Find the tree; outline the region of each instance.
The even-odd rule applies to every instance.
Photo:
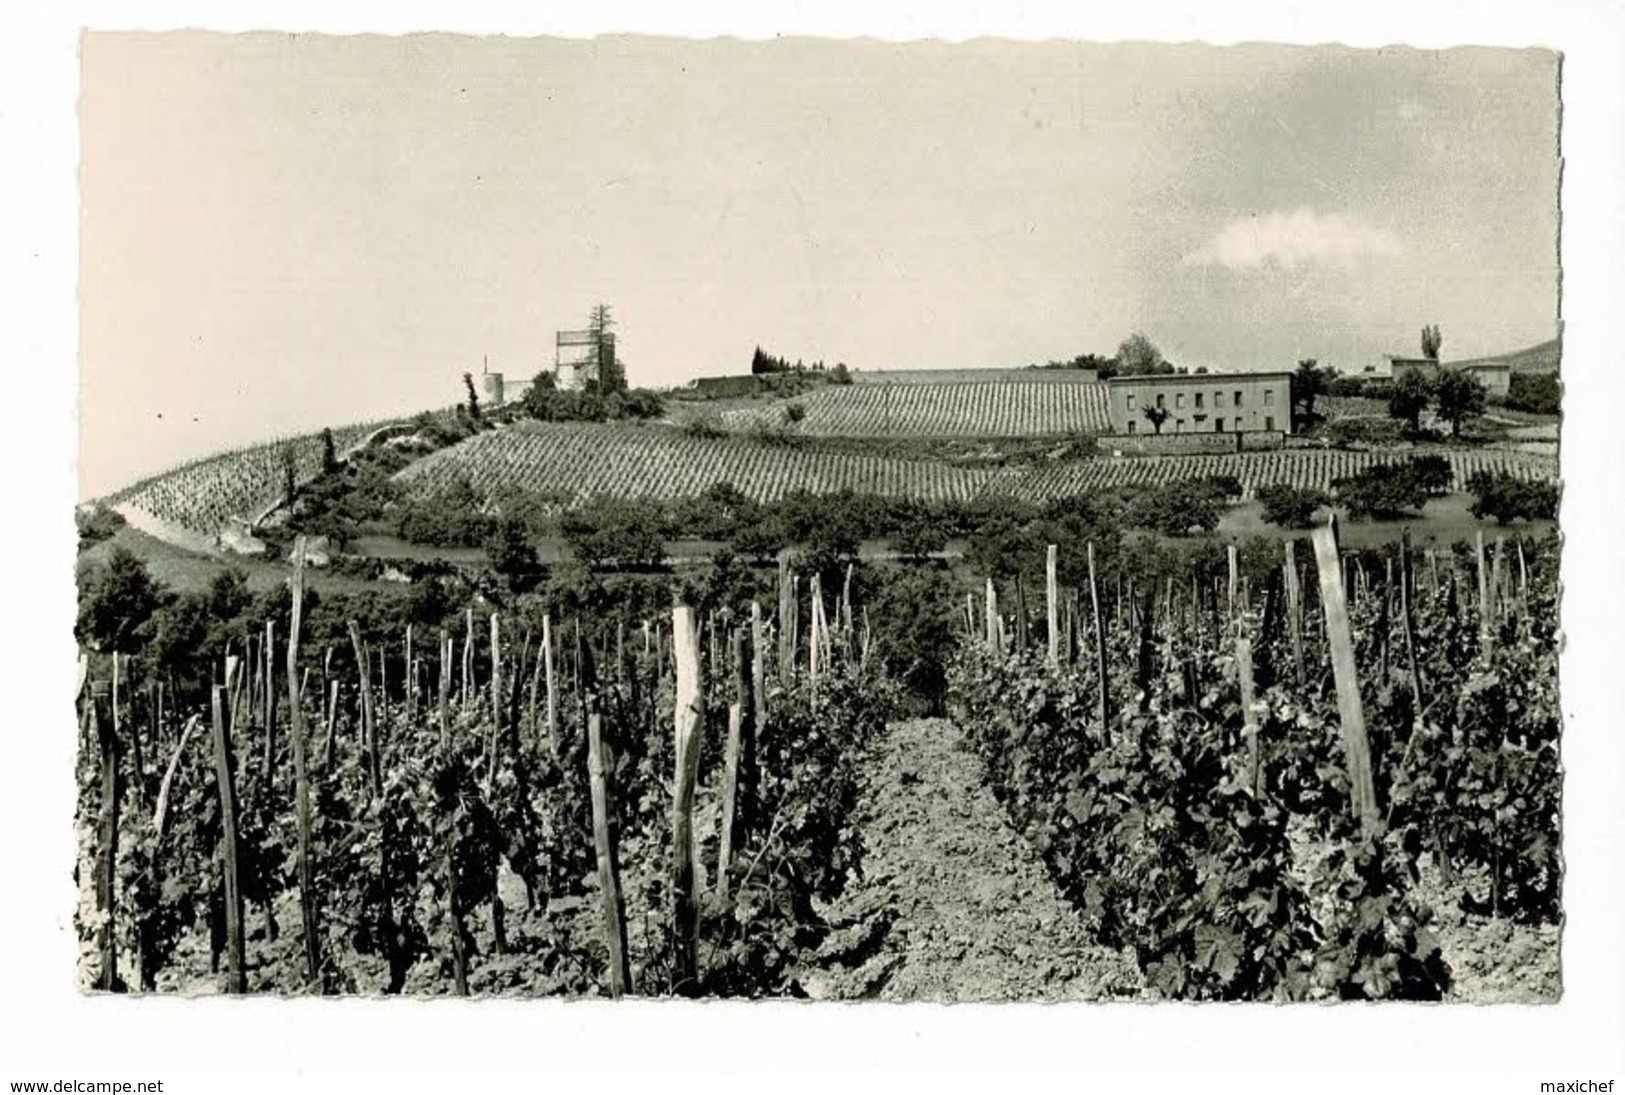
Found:
[[[1479,471],[1468,480],[1467,490],[1476,496],[1469,510],[1480,520],[1489,517],[1504,526],[1516,520],[1555,520],[1558,512],[1559,490],[1557,484],[1545,482],[1527,482],[1505,472]]]
[[[1481,381],[1469,372],[1457,369],[1442,372],[1436,384],[1435,395],[1439,416],[1451,424],[1452,437],[1459,438],[1461,427],[1465,420],[1483,413],[1487,402],[1487,390]]]
[[[1170,374],[1174,371],[1172,365],[1167,363],[1158,347],[1142,332],[1136,332],[1118,346],[1116,358],[1118,376]]]
[[[597,368],[599,390],[603,392],[621,392],[626,390],[627,384],[623,368],[617,357],[613,332],[614,322],[611,307],[605,303],[594,306],[589,318],[589,330],[591,334],[594,357]]]
[[[1511,375],[1506,404],[1508,408],[1541,415],[1559,415],[1561,410],[1561,395],[1557,372],[1542,373],[1515,373]]]
[[[335,442],[331,428],[324,428],[322,432],[322,449],[321,466],[323,475],[330,475],[338,469],[338,461]]]
[[[845,385],[853,383],[847,364],[838,361],[830,373],[829,383],[837,385]]]
[[[1144,416],[1152,423],[1155,434],[1160,436],[1160,432],[1163,425],[1170,416],[1170,412],[1166,408],[1154,406],[1143,407]]]
[[[1421,330],[1421,349],[1423,357],[1436,362],[1439,358],[1440,350],[1442,346],[1442,337],[1438,325],[1425,325]]]
[[[1425,375],[1418,370],[1412,369],[1403,373],[1392,385],[1389,397],[1389,413],[1391,417],[1406,423],[1412,432],[1420,430],[1420,417],[1433,395],[1433,386]]]
[[[1420,511],[1430,496],[1435,496],[1448,488],[1450,477],[1448,460],[1440,456],[1433,455],[1398,464],[1379,464],[1368,466],[1355,475],[1335,480],[1332,485],[1338,499],[1355,518],[1395,518]]]
[[[122,546],[115,546],[104,564],[89,575],[82,585],[75,634],[81,643],[103,652],[136,653],[148,639],[148,623],[163,602],[163,591],[152,579],[141,559]]]
[[[470,419],[476,423],[481,422],[481,411],[477,392],[470,372],[464,372],[463,377],[467,394],[467,408]]]
[[[1264,520],[1279,527],[1295,529],[1308,528],[1314,524],[1314,515],[1316,510],[1330,504],[1331,499],[1325,492],[1311,488],[1302,488],[1286,484],[1270,484],[1258,488],[1256,496],[1261,506]]]
[[[534,588],[540,580],[540,569],[536,550],[530,540],[525,522],[514,516],[506,516],[494,522],[483,546],[494,572],[503,579],[514,594],[523,594]]]
[[[1301,425],[1308,425],[1315,420],[1315,403],[1318,396],[1326,394],[1336,374],[1336,370],[1330,366],[1320,367],[1316,358],[1299,360],[1292,381],[1292,404]]]

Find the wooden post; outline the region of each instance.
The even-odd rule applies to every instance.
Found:
[[[193,731],[201,725],[201,717],[195,714],[188,718],[181,732],[170,762],[161,781],[153,815],[153,825],[157,836],[161,838],[165,831],[167,819],[169,797],[182,755]]]
[[[750,770],[754,776],[759,756],[760,735],[764,733],[767,725],[767,694],[765,657],[766,643],[764,622],[760,604],[753,600],[751,607],[752,643],[752,694],[753,716],[751,723],[751,748],[752,762]]]
[[[984,614],[986,648],[990,656],[998,656],[1000,652],[999,647],[999,618],[997,593],[994,580],[991,576],[986,579],[985,588],[985,603]]]
[[[465,717],[471,712],[474,699],[473,668],[474,628],[472,608],[466,608],[465,613],[465,636],[462,655],[461,704]]]
[[[412,624],[408,623],[406,628],[405,643],[405,716],[409,725],[415,721],[416,695],[417,682],[413,650],[414,629]]]
[[[274,770],[275,702],[274,673],[276,648],[274,620],[267,620],[265,625],[264,642],[263,693],[264,754],[262,760],[262,774],[268,789]]]
[[[1343,740],[1350,779],[1354,812],[1366,837],[1376,838],[1380,825],[1376,804],[1370,752],[1365,725],[1353,641],[1344,590],[1335,516],[1326,525],[1313,531],[1313,539],[1337,694]]]
[[[546,721],[546,738],[550,752],[556,761],[559,756],[557,686],[555,671],[554,652],[550,615],[544,615],[542,636],[546,699],[545,717]],[[648,631],[646,622],[645,626],[646,654],[647,650]]]
[[[100,828],[95,876],[98,912],[102,915],[96,938],[100,964],[95,987],[103,991],[122,992],[124,987],[117,974],[118,932],[117,868],[122,790],[118,735],[110,719],[102,717],[101,699],[94,684],[90,709],[100,756],[101,794]]]
[[[736,824],[738,790],[744,731],[743,722],[747,699],[744,671],[743,632],[735,631],[731,637],[731,664],[734,682],[733,697],[728,710],[728,727],[722,778],[716,889],[719,899],[727,898]]]
[[[450,718],[449,705],[451,685],[451,661],[453,654],[453,641],[443,627],[439,637],[439,672],[437,708],[441,750],[444,754],[449,749],[450,739]]]
[[[1253,709],[1255,694],[1251,641],[1247,636],[1237,636],[1235,645],[1244,729],[1247,745],[1249,790],[1255,797],[1259,794],[1261,778],[1261,750],[1258,738],[1258,727],[1256,715]]]
[[[1408,670],[1412,692],[1413,724],[1401,764],[1402,768],[1408,764],[1422,724],[1423,696],[1423,681],[1417,655],[1413,618],[1412,587],[1412,558],[1409,529],[1402,530],[1401,548],[1401,561],[1399,587],[1401,604],[1402,626],[1407,656]]]
[[[1087,561],[1091,604],[1095,635],[1096,665],[1098,677],[1098,713],[1102,737],[1109,738],[1109,710],[1106,647],[1104,623],[1100,607],[1099,584],[1095,561],[1094,547],[1092,541],[1087,544]]]
[[[490,617],[490,642],[491,660],[490,693],[492,706],[491,717],[491,728],[488,740],[488,751],[485,792],[488,799],[491,795],[494,785],[495,770],[498,762],[502,708],[501,689],[501,659],[499,621],[498,613],[493,611]]]
[[[340,681],[335,678],[329,682],[326,714],[325,718],[323,768],[325,772],[331,772],[334,762],[335,741],[339,699]]]
[[[246,993],[246,980],[244,944],[244,904],[240,881],[238,859],[238,836],[232,743],[225,714],[225,690],[220,686],[214,686],[212,696],[212,714],[215,774],[221,810],[221,844],[226,923],[227,977],[226,992],[234,994]]]
[[[351,619],[348,623],[348,630],[358,667],[358,683],[361,714],[362,736],[370,793],[373,800],[381,799],[381,765],[371,695],[369,676],[369,657],[361,638],[357,622]]]
[[[1300,688],[1304,680],[1304,668],[1302,598],[1295,555],[1295,540],[1289,539],[1285,541],[1283,569],[1290,642],[1294,664],[1295,682]]]
[[[613,765],[603,742],[602,722],[595,691],[589,691],[586,699],[587,711],[586,726],[590,791],[592,804],[594,841],[601,903],[602,924],[609,957],[610,995],[618,999],[627,992],[630,984],[630,971],[626,940],[624,907],[621,895],[616,834],[611,821],[613,794]],[[686,891],[679,889],[679,902]]]
[[[1493,634],[1492,630],[1494,610],[1488,578],[1483,533],[1480,529],[1476,534],[1476,558],[1477,568],[1479,633],[1481,654],[1486,658],[1491,655],[1493,644]]]
[[[1233,636],[1238,633],[1239,566],[1237,547],[1233,544],[1227,544],[1226,550],[1228,575],[1227,592],[1227,626]]]
[[[694,795],[699,759],[703,689],[692,609],[683,604],[673,608],[673,631],[676,684],[675,708],[676,762],[673,810],[673,896],[674,982],[678,992],[693,993],[697,987],[697,956],[698,910],[694,901],[693,820]]]
[[[1060,660],[1060,632],[1058,570],[1058,546],[1050,543],[1047,547],[1046,558],[1046,612],[1047,634],[1047,662],[1051,669],[1059,668]]]
[[[307,980],[312,986],[319,985],[321,963],[319,946],[320,941],[311,857],[312,820],[310,790],[303,724],[303,707],[299,687],[299,647],[306,552],[305,537],[299,536],[295,542],[291,591],[291,610],[286,673],[289,691],[289,735],[294,760],[296,787],[297,861],[296,866],[300,888],[300,902]],[[272,638],[268,624],[267,639]]]
[[[810,597],[808,666],[811,683],[816,686],[820,673],[820,665],[823,640],[823,611],[820,574],[814,573],[809,577]]]

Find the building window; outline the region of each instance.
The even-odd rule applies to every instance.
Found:
[[[1275,421],[1273,417],[1266,415],[1264,419],[1266,431],[1275,431]]]
[[[1215,391],[1214,405],[1216,409],[1223,406],[1223,391]]]
[[[1128,433],[1132,435],[1137,432],[1136,428],[1137,424],[1135,421],[1131,420],[1127,424]]]
[[[1265,389],[1263,395],[1264,406],[1273,406],[1273,389]]]
[[[1215,432],[1220,433],[1225,432],[1225,420],[1222,416],[1216,419]]]
[[[1239,407],[1243,406],[1243,392],[1237,389],[1234,393],[1234,406]]]
[[[1133,413],[1136,407],[1136,396],[1132,393],[1126,393],[1126,408],[1128,412]]]
[[[1195,407],[1199,409],[1203,408],[1204,404],[1204,393],[1198,392],[1195,395]]]
[[[1185,424],[1185,418],[1178,418],[1176,421],[1176,432],[1184,432]]]
[[[1164,408],[1165,403],[1165,399],[1164,395],[1159,393],[1156,397],[1156,407],[1160,409]]]
[[[1175,405],[1176,409],[1183,409],[1184,405],[1184,393],[1176,393],[1175,400]]]

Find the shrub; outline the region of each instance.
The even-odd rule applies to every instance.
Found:
[[[1476,496],[1469,509],[1477,519],[1492,518],[1499,524],[1505,525],[1517,520],[1556,520],[1560,491],[1555,483],[1524,481],[1506,473],[1481,471],[1474,474],[1467,483],[1468,491]]]
[[[1371,465],[1355,475],[1335,480],[1332,485],[1337,497],[1356,519],[1397,517],[1418,512],[1428,499],[1448,489],[1451,477],[1448,461],[1442,456],[1428,455],[1404,463]]]
[[[1314,522],[1315,511],[1330,504],[1331,498],[1326,492],[1312,488],[1301,488],[1286,484],[1273,484],[1259,487],[1257,494],[1265,521],[1280,527],[1298,529],[1310,527]]]
[[[1534,414],[1555,415],[1560,413],[1561,396],[1558,374],[1551,372],[1534,374],[1514,373],[1510,378],[1510,387],[1504,403],[1508,408]]]

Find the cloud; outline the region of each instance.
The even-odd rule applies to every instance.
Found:
[[[1307,265],[1350,266],[1369,257],[1396,253],[1403,248],[1396,234],[1338,213],[1321,214],[1307,207],[1292,211],[1278,211],[1236,219],[1223,226],[1205,245],[1181,259],[1184,266],[1216,266],[1242,271],[1272,267],[1290,270]]]

